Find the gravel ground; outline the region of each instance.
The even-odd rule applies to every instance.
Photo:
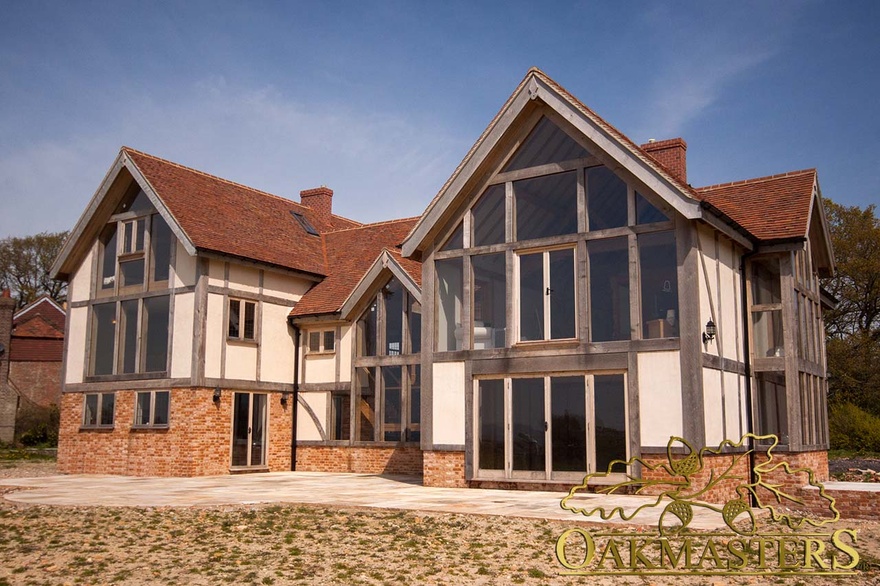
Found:
[[[2,493],[17,489],[0,488],[0,585],[155,584],[208,585],[221,584],[598,584],[679,585],[686,586],[728,584],[880,584],[876,563],[880,556],[880,522],[841,522],[837,526],[858,529],[858,552],[873,567],[855,578],[804,577],[799,581],[773,577],[573,577],[559,575],[562,568],[553,556],[556,538],[575,523],[499,517],[298,505],[278,505],[170,508],[49,507],[20,505],[2,499]],[[0,461],[0,477],[53,474],[52,462],[24,462],[10,467]],[[599,527],[579,524],[597,532]]]
[[[832,475],[844,473],[852,469],[865,470],[872,470],[880,473],[880,459],[854,458],[840,458],[829,460],[829,471]]]

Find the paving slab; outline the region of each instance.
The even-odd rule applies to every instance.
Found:
[[[597,515],[586,517],[561,509],[560,501],[567,493],[561,492],[442,488],[422,486],[420,478],[403,476],[312,472],[278,472],[272,473],[184,478],[135,477],[103,475],[69,475],[32,478],[0,479],[0,485],[25,489],[4,494],[3,498],[16,503],[68,506],[174,507],[274,503],[291,503],[506,516],[633,525],[657,525],[665,504],[643,510],[633,521],[623,522],[618,517],[605,522]],[[577,498],[577,505],[585,508],[602,507],[607,511],[619,506],[630,512],[643,504],[656,502],[656,497],[580,494]],[[726,527],[718,514],[697,506],[690,528],[713,530]]]

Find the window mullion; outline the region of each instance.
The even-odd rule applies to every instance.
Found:
[[[550,252],[545,250],[542,254],[543,260],[543,285],[544,293],[543,297],[544,307],[544,325],[543,340],[551,340],[551,305],[552,293],[550,290],[550,264],[549,260]]]

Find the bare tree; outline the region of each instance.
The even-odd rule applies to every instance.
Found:
[[[50,268],[61,249],[68,232],[44,232],[35,235],[23,237],[10,237],[0,240],[0,289],[10,289],[13,297],[17,298],[20,308],[45,294],[60,303],[66,299],[67,287],[65,282],[52,280],[49,274]]]

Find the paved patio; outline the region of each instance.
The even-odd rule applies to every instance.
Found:
[[[421,486],[420,478],[380,475],[306,472],[280,472],[276,473],[187,478],[147,478],[101,475],[71,475],[34,478],[0,479],[0,486],[14,486],[26,489],[5,494],[3,498],[20,503],[68,506],[128,506],[145,507],[206,506],[269,503],[293,503],[507,516],[577,521],[603,522],[599,516],[586,517],[563,510],[559,503],[566,493],[556,492],[439,488]],[[615,496],[586,494],[578,496],[578,506],[589,507],[601,506],[608,510],[619,506],[630,512],[643,503],[654,502],[655,498],[623,495]],[[691,527],[697,529],[718,529],[724,527],[721,515],[696,507]],[[635,519],[641,525],[657,525],[663,506],[643,510]],[[607,522],[620,525],[619,518]]]

